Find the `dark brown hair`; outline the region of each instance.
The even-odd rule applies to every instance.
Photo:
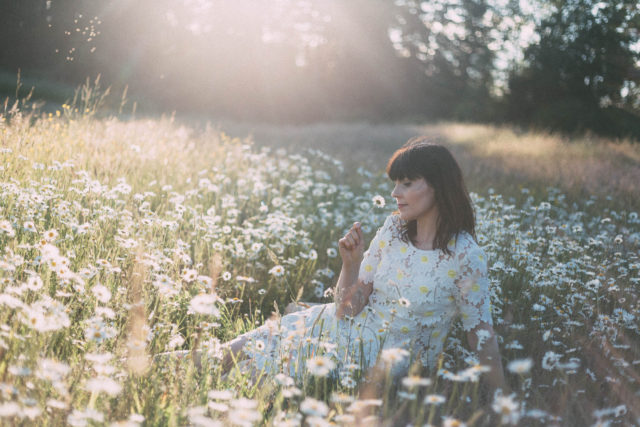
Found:
[[[394,153],[387,165],[386,172],[391,180],[415,179],[424,178],[434,189],[436,205],[438,209],[437,229],[433,244],[434,248],[442,250],[448,254],[452,254],[447,245],[450,240],[457,237],[460,232],[467,231],[475,240],[475,216],[469,195],[464,183],[460,167],[448,149],[426,137],[414,137]],[[402,231],[402,239],[406,242],[414,242],[417,231],[417,220],[407,221]]]

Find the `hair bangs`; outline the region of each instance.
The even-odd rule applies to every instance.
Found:
[[[411,153],[411,149],[408,147],[397,151],[392,158],[388,162],[386,170],[388,177],[393,181],[407,179],[411,180],[422,177],[420,161],[417,157]]]

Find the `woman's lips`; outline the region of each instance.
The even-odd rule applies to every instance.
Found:
[[[407,206],[406,204],[398,204],[398,209],[399,209],[403,208]]]

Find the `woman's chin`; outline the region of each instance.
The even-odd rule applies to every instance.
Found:
[[[410,221],[412,218],[406,213],[399,211],[399,217],[404,221]]]

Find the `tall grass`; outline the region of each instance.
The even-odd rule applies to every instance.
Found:
[[[0,379],[0,418],[6,424],[84,425],[88,424],[163,425],[247,425],[350,424],[360,401],[358,388],[344,381],[344,367],[340,365],[324,378],[304,371],[298,380],[283,376],[256,383],[247,369],[225,377],[219,365],[220,343],[255,327],[293,300],[328,302],[341,264],[335,255],[336,241],[355,219],[363,222],[369,239],[391,210],[371,210],[371,198],[378,193],[389,199],[390,185],[380,173],[383,158],[415,130],[445,136],[465,165],[501,160],[488,177],[471,167],[468,177],[478,218],[478,239],[489,257],[494,322],[512,395],[500,401],[484,390],[484,380],[469,361],[463,332],[457,326],[450,334],[439,366],[412,371],[431,385],[411,385],[411,381],[389,383],[371,409],[379,422],[445,425],[576,425],[640,423],[637,367],[640,363],[638,304],[640,225],[637,210],[614,208],[605,200],[567,196],[560,188],[529,187],[507,179],[516,170],[545,184],[553,170],[537,173],[536,165],[566,159],[601,157],[609,150],[597,146],[565,152],[560,143],[546,140],[524,148],[509,143],[509,129],[449,124],[408,130],[401,126],[382,132],[360,124],[351,135],[352,146],[336,141],[339,127],[323,126],[310,136],[299,129],[279,130],[277,144],[256,132],[252,140],[233,137],[211,126],[191,127],[169,118],[129,120],[97,116],[93,107],[100,97],[81,97],[55,114],[43,115],[19,108],[7,108],[1,117],[0,218]],[[151,355],[178,349],[205,351],[204,368],[198,370],[191,357],[152,362]],[[616,158],[635,174],[635,148],[622,143]],[[293,150],[290,144],[314,137],[313,148]],[[193,306],[202,295],[210,295],[212,303]],[[285,271],[282,275],[270,273],[277,264]],[[320,145],[335,156],[316,150]]]

